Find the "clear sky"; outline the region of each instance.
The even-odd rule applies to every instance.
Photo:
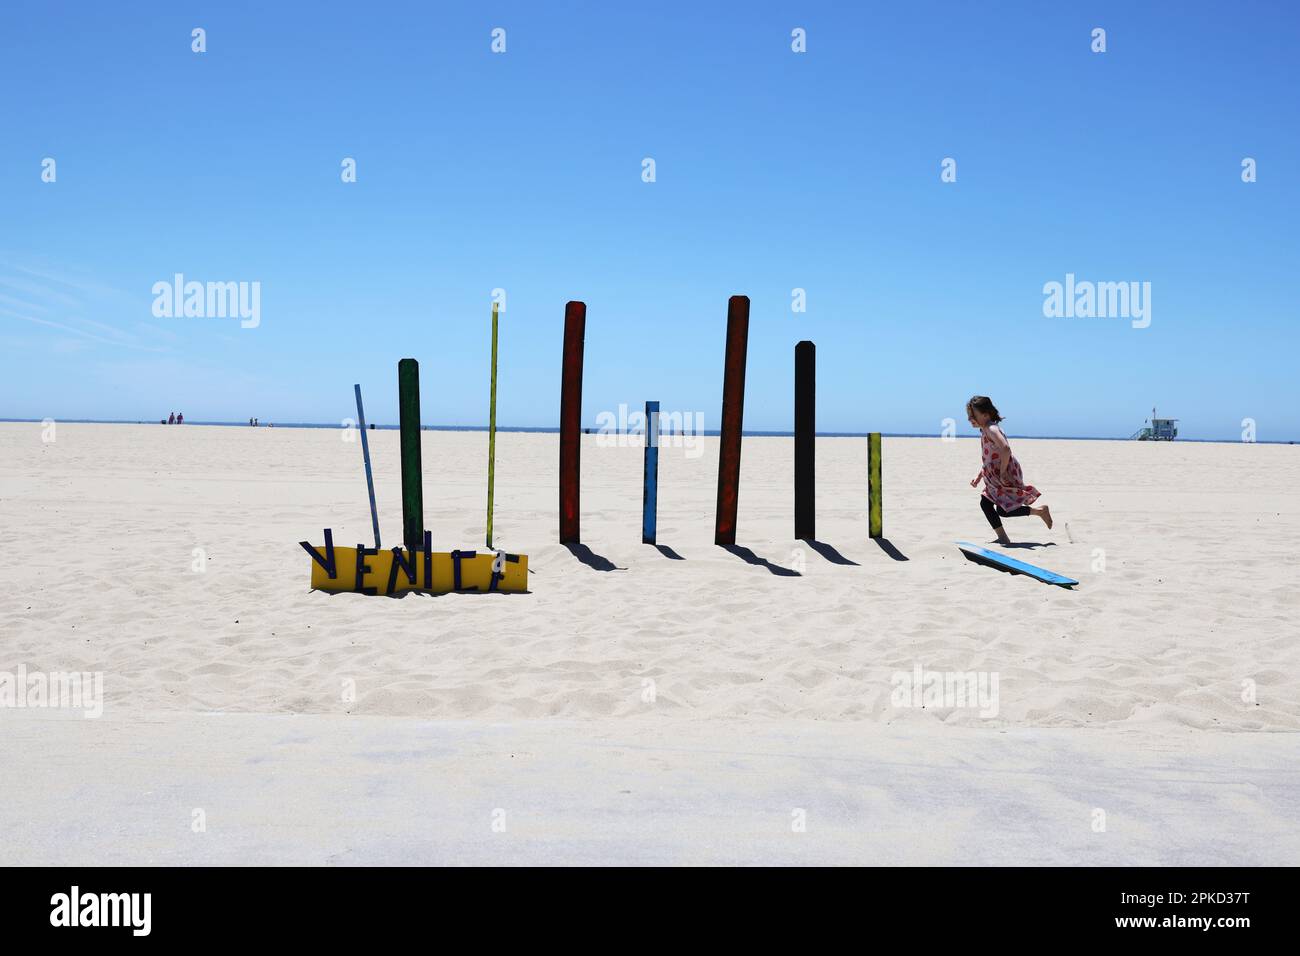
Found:
[[[1300,5],[1286,2],[946,3],[190,3],[7,3],[0,12],[0,418],[157,419],[180,409],[188,419],[337,422],[353,413],[352,383],[361,382],[372,422],[396,423],[398,358],[420,359],[425,424],[486,424],[491,290],[504,288],[498,421],[508,425],[556,425],[564,302],[588,303],[583,420],[652,398],[718,427],[727,296],[751,296],[746,428],[791,428],[794,343],[817,342],[819,430],[937,433],[973,393],[992,395],[1013,434],[1128,436],[1157,405],[1190,438],[1236,438],[1250,416],[1261,440],[1300,439],[1296,273],[1300,243]],[[153,286],[179,272],[188,280],[260,282],[260,325],[245,330],[235,318],[155,318]],[[1149,328],[1122,318],[1046,318],[1043,285],[1076,279],[1151,283]],[[807,312],[791,312],[792,289],[806,289]],[[343,158],[356,159],[357,182],[341,182]],[[207,52],[192,52],[192,28],[205,28]],[[1242,182],[1243,158],[1256,160],[1258,182]],[[943,159],[956,160],[957,182],[941,182]],[[1092,53],[1094,27],[1106,29],[1106,53]],[[793,29],[806,29],[806,53],[791,51]],[[506,53],[493,53],[491,31],[505,29]],[[55,159],[55,182],[42,182],[44,158]],[[656,182],[642,182],[644,158],[654,159]]]

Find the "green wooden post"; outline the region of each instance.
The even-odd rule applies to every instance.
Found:
[[[876,539],[883,538],[881,459],[881,434],[873,432],[868,434],[869,510],[869,536]]]
[[[424,534],[422,495],[422,479],[419,380],[418,362],[412,358],[405,358],[398,362],[401,469],[403,498],[403,536],[406,549],[412,554],[422,549]]]
[[[487,497],[486,545],[489,549],[493,548],[493,513],[496,407],[498,339],[498,304],[494,302],[492,308],[491,344],[490,403],[489,426],[488,472]]]

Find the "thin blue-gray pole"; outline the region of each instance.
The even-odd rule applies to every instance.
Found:
[[[361,435],[361,440],[372,522],[376,550],[381,549],[380,533],[377,515],[377,510],[373,482],[372,470],[360,385],[354,385],[359,427]]]

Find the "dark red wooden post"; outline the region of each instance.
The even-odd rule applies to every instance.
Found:
[[[581,410],[584,341],[585,337],[585,302],[571,301],[566,304],[562,365],[562,384],[560,408],[559,489],[559,539],[562,544],[579,543]]]
[[[750,302],[746,295],[729,298],[723,393],[715,534],[715,545],[735,545],[740,470],[744,391]]]

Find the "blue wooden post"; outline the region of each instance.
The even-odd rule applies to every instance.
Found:
[[[354,385],[358,418],[368,491],[376,551],[381,548],[380,535],[373,482],[371,462],[368,446],[368,441],[360,387],[359,383]]]
[[[660,403],[656,401],[646,401],[645,407],[644,489],[643,494],[643,543],[656,544],[657,504],[657,482],[659,443],[659,423]]]

